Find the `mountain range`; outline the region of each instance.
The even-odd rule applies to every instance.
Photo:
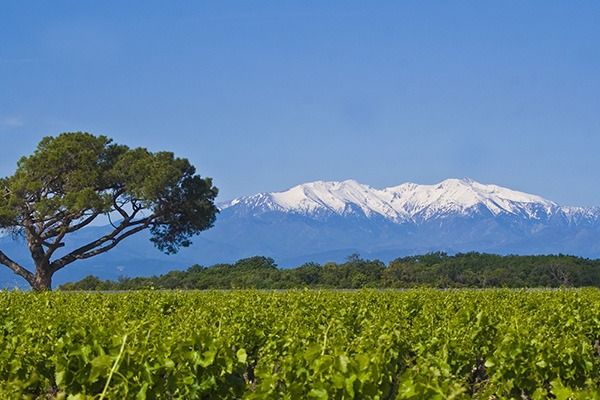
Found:
[[[219,204],[220,212],[214,227],[195,238],[192,246],[173,256],[165,256],[152,247],[147,233],[136,235],[110,252],[58,272],[56,282],[77,279],[91,273],[104,278],[156,274],[197,263],[207,265],[258,255],[272,256],[280,266],[295,266],[305,262],[340,261],[352,253],[388,261],[396,257],[433,251],[459,252],[472,251],[522,254],[563,253],[595,258],[600,256],[600,207],[566,207],[541,197],[494,185],[482,184],[470,179],[448,179],[432,186],[410,183],[379,189],[350,180],[339,182],[316,181],[299,185],[285,191],[255,194]],[[0,248],[24,262],[28,259],[24,244],[6,237],[0,238]],[[81,243],[103,231],[103,227],[93,227],[80,232],[72,239]],[[0,285],[13,285],[15,278],[8,270],[0,272]]]

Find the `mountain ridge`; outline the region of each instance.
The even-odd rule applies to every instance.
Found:
[[[316,216],[329,213],[344,215],[360,209],[366,217],[377,215],[397,223],[410,222],[417,222],[450,214],[467,214],[478,211],[486,211],[495,216],[504,214],[520,216],[536,220],[544,220],[561,213],[570,220],[586,218],[597,219],[600,214],[600,208],[563,206],[539,196],[522,192],[491,184],[482,184],[470,178],[459,179],[451,178],[432,185],[409,183],[378,189],[360,183],[354,180],[336,181],[317,181],[305,183],[280,192],[267,192],[241,197],[219,204],[219,209],[224,210],[233,207],[251,209],[256,214],[273,211],[303,214],[309,216]]]

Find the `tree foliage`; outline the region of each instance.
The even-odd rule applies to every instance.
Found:
[[[192,236],[212,226],[217,212],[214,202],[217,192],[210,178],[201,178],[188,160],[176,157],[170,152],[151,152],[143,148],[132,148],[114,143],[109,137],[80,132],[75,132],[42,139],[34,153],[19,160],[15,174],[0,180],[0,227],[22,235],[26,238],[36,272],[26,269],[0,251],[0,262],[24,278],[36,289],[49,289],[53,273],[73,262],[92,257],[110,250],[128,237],[145,229],[149,229],[156,247],[168,253],[174,253],[181,247],[189,246]],[[66,254],[57,255],[57,250],[63,247],[69,235],[89,225],[104,215],[112,226],[112,231]]]
[[[272,259],[264,257],[253,257],[241,260],[233,264],[220,264],[209,267],[193,266],[186,271],[174,271],[155,277],[123,278],[117,281],[103,281],[93,277],[60,286],[66,290],[122,290],[151,288],[172,289],[221,289],[244,288],[273,289],[302,288],[308,287],[346,289],[369,288],[403,288],[424,287],[447,288],[479,288],[502,287],[512,288],[535,287],[582,287],[591,286],[600,287],[600,261],[562,255],[534,256],[503,256],[490,254],[472,253],[457,254],[452,256],[445,253],[431,253],[423,255],[398,258],[387,265],[377,260],[365,260],[354,254],[343,263],[330,262],[323,265],[316,263],[308,263],[296,268],[278,269]]]

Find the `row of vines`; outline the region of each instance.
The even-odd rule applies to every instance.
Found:
[[[593,289],[571,290],[422,290],[400,291],[277,291],[80,293],[0,293],[0,398],[12,399],[336,399],[570,399],[600,399],[600,291]]]

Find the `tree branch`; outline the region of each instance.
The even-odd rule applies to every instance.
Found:
[[[130,230],[116,238],[111,240],[109,244],[98,248],[92,251],[87,252],[76,256],[76,260],[86,259],[108,251],[113,248],[119,243],[126,238],[130,236],[147,228],[147,225],[142,225]]]
[[[132,204],[134,211],[135,212],[131,215],[127,214],[127,212],[121,207],[126,204],[127,204],[127,201],[123,201],[121,204],[118,204],[118,200],[119,196],[115,196],[113,199],[113,206],[118,213],[125,219],[132,219],[136,216],[134,215],[138,212],[135,209],[135,204],[133,200],[130,200]]]
[[[13,272],[22,277],[26,280],[31,284],[33,282],[34,276],[33,274],[11,259],[4,253],[0,250],[0,263],[10,268]]]
[[[34,225],[30,216],[28,215],[23,218],[23,225],[27,239],[27,244],[33,259],[36,265],[36,269],[39,268],[41,261],[44,260],[45,254],[43,247],[43,242],[38,232],[36,232]]]
[[[71,219],[67,225],[66,230],[63,230],[64,227],[56,228],[49,231],[43,235],[43,239],[46,240],[53,237],[57,237],[56,243],[63,239],[66,234],[71,233],[80,229],[88,225],[94,221],[101,213],[99,212],[94,212],[87,218],[72,226],[69,223],[73,221]]]
[[[124,239],[148,227],[156,216],[152,216],[136,221],[132,222],[125,220],[112,232],[73,251],[59,259],[51,263],[51,270],[55,272],[74,261],[89,258],[107,251],[113,248]],[[122,232],[131,227],[136,227],[123,233]],[[103,244],[110,242],[106,245]]]

